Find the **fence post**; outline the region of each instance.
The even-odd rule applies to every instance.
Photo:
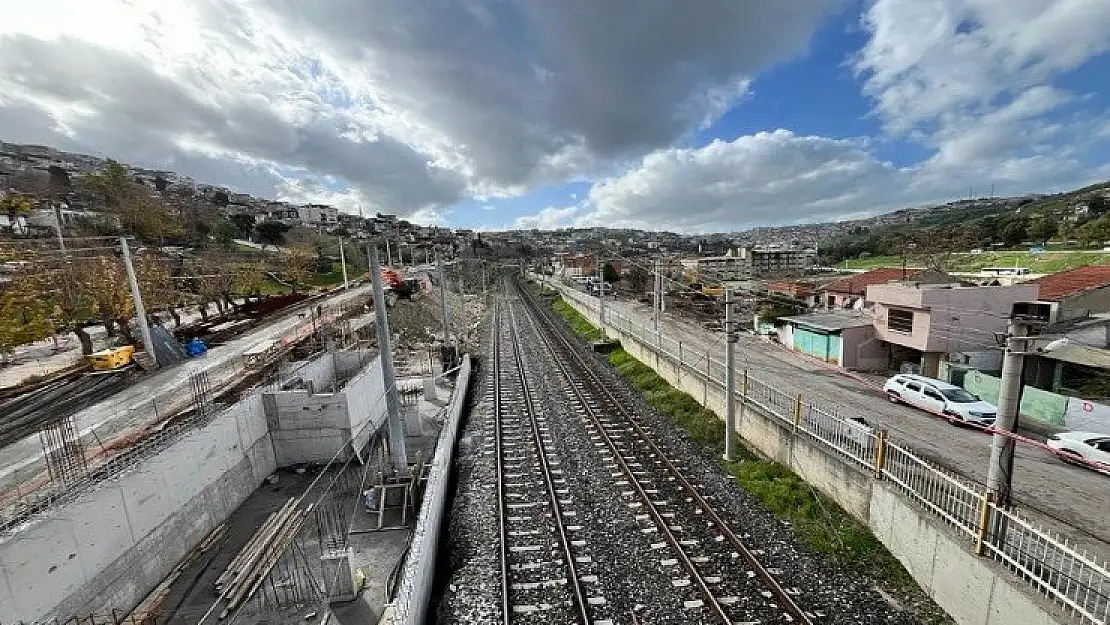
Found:
[[[796,433],[800,425],[802,410],[802,405],[803,401],[801,393],[798,393],[795,399],[793,409],[793,426]]]
[[[994,500],[994,492],[986,491],[981,500],[979,520],[977,531],[975,553],[978,556],[982,556],[984,551],[984,544],[990,524],[990,505]]]
[[[874,464],[875,479],[881,479],[883,470],[885,467],[888,433],[887,429],[881,429],[877,432],[876,443],[876,450]]]

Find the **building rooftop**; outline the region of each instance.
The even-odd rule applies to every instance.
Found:
[[[1057,301],[1084,291],[1110,285],[1110,266],[1092,266],[1088,265],[1044,276],[1030,281],[1040,286],[1039,299],[1046,301]]]
[[[872,318],[868,316],[843,312],[830,311],[794,316],[783,317],[779,319],[798,325],[802,325],[828,331],[836,331],[850,328],[871,326],[873,322]]]
[[[824,290],[833,292],[863,295],[868,286],[882,284],[892,281],[912,279],[921,274],[925,270],[912,268],[884,267],[840,279],[825,285]]]

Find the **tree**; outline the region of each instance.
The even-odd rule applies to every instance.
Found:
[[[285,241],[285,233],[288,231],[289,227],[279,222],[273,221],[264,221],[255,225],[255,233],[260,244],[267,245],[282,245]]]
[[[46,294],[47,284],[42,275],[30,273],[16,278],[0,297],[0,359],[4,358],[18,346],[47,338],[55,334],[57,321],[55,308]]]
[[[1110,203],[1104,195],[1092,195],[1088,200],[1088,209],[1091,214],[1099,216],[1106,212],[1109,207],[1110,209]]]
[[[1075,235],[1082,245],[1087,246],[1093,244],[1103,244],[1110,239],[1110,216],[1105,216],[1098,219],[1090,221],[1084,224],[1075,231]]]
[[[1030,223],[1028,230],[1029,236],[1035,241],[1046,245],[1050,239],[1058,233],[1058,225],[1056,221],[1048,217],[1040,217]]]
[[[635,264],[625,277],[623,281],[624,286],[630,291],[636,293],[643,293],[648,283],[652,276],[646,269]]]
[[[94,303],[97,316],[104,326],[109,336],[115,336],[117,324],[120,332],[127,341],[134,342],[130,330],[129,321],[133,314],[133,304],[123,264],[119,259],[107,256],[100,256],[83,261],[80,267],[79,282],[87,298]]]
[[[144,239],[165,238],[176,238],[184,235],[184,228],[162,201],[145,186],[134,181],[125,167],[117,162],[109,160],[102,170],[84,175],[81,180],[82,185],[92,191],[101,195],[108,210],[116,215],[122,229]]]
[[[611,263],[604,263],[602,270],[602,278],[604,282],[612,284],[618,282],[620,279],[620,275]]]
[[[236,214],[229,217],[230,221],[234,224],[237,229],[239,238],[245,239],[249,239],[255,228],[255,216],[248,214]]]
[[[311,276],[317,255],[309,246],[293,246],[287,249],[287,253],[282,256],[280,270],[282,280],[289,284],[293,292],[297,292],[298,288],[304,285],[305,281]]]
[[[210,236],[218,243],[222,245],[229,245],[236,238],[240,235],[240,230],[236,224],[232,221],[227,219],[220,219],[214,223],[210,231]]]
[[[1027,225],[1028,227],[1028,220],[1021,217],[1014,217],[1001,223],[999,233],[999,237],[1004,244],[1011,247],[1018,245],[1028,238]]]
[[[18,217],[29,215],[32,211],[32,206],[29,200],[21,195],[13,194],[0,199],[0,210],[8,217],[9,223],[14,225]]]

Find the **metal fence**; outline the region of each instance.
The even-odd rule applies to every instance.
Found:
[[[909,499],[972,541],[976,553],[999,561],[1027,583],[1085,624],[1106,625],[1110,620],[1110,567],[1069,545],[1068,541],[1011,511],[994,504],[987,493],[972,481],[934,465],[914,453],[907,445],[889,440],[885,432],[863,427],[829,409],[806,401],[803,396],[784,392],[766,380],[759,380],[745,370],[738,378],[737,400],[792,428],[796,436],[803,437],[836,456],[894,484]],[[687,348],[680,342],[660,335],[653,327],[642,325],[610,307],[604,307],[604,326],[625,334],[677,367],[680,375],[694,375],[725,390],[725,364],[704,352]],[[564,297],[597,314],[599,309],[598,299],[566,287],[559,287]]]

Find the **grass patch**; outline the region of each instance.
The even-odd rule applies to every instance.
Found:
[[[966,272],[977,271],[987,267],[1026,267],[1033,273],[1053,273],[1085,265],[1110,265],[1110,252],[1094,251],[1060,251],[1049,251],[1039,254],[1031,254],[1027,251],[1012,251],[984,252],[980,254],[959,253],[953,255],[945,261],[945,270]],[[853,259],[842,262],[837,267],[848,269],[868,269],[880,267],[900,267],[902,261],[900,256],[877,256],[864,259]],[[920,264],[911,258],[909,264],[914,267]]]
[[[906,570],[866,527],[853,518],[834,502],[816,491],[797,475],[781,465],[762,459],[740,447],[740,460],[720,463],[745,490],[753,495],[770,511],[791,525],[794,533],[806,546],[886,586],[919,593],[920,589]],[[700,405],[692,396],[673,387],[652,369],[620,348],[609,354],[609,363],[616,371],[644,394],[649,404],[685,431],[689,437],[717,459],[723,451],[724,424],[716,414]],[[579,336],[591,340],[601,337],[601,332],[562,299],[555,299],[551,306]],[[939,616],[926,622],[948,622]]]
[[[331,267],[331,271],[324,273],[313,273],[305,282],[306,285],[317,287],[329,287],[341,284],[343,283],[343,278],[342,267],[338,262],[334,262]],[[347,262],[348,281],[352,281],[358,278],[361,274],[360,270]]]

